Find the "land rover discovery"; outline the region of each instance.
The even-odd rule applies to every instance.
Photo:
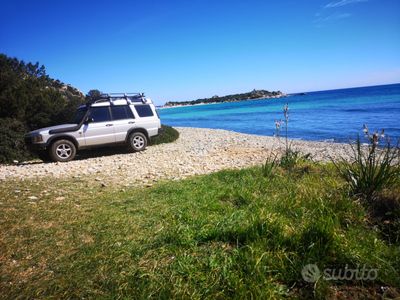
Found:
[[[107,145],[117,145],[126,144],[130,150],[135,152],[144,150],[148,144],[151,137],[158,135],[161,125],[159,117],[154,105],[150,99],[141,94],[119,94],[103,94],[101,98],[81,106],[77,110],[74,119],[72,123],[54,126],[35,130],[28,133],[25,137],[25,141],[27,145],[32,151],[37,153],[40,158],[45,161],[66,162],[72,160],[79,150]]]

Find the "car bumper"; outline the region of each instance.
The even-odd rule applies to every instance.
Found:
[[[33,143],[31,137],[25,137],[25,144],[28,149],[29,150],[33,152],[37,152],[45,150],[47,148],[47,144],[45,143]]]

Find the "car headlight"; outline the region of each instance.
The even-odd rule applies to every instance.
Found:
[[[38,134],[40,135],[36,135],[32,136],[32,142],[35,143],[39,143],[43,141],[43,139],[42,135]]]

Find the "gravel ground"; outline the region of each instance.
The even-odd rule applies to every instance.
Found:
[[[117,185],[126,186],[140,184],[148,186],[162,179],[180,179],[193,175],[209,173],[224,169],[233,169],[262,164],[270,154],[284,148],[284,139],[278,140],[277,138],[244,134],[223,130],[192,128],[176,128],[180,133],[179,139],[173,143],[150,146],[145,151],[137,153],[123,153],[116,151],[114,155],[101,156],[75,160],[67,163],[43,163],[39,161],[28,162],[17,165],[0,165],[0,180],[37,178],[42,177],[67,178],[73,178],[98,182],[103,185]],[[349,146],[343,144],[319,142],[299,141],[295,140],[291,142],[293,148],[304,153],[311,153],[313,159],[319,161],[327,161],[331,157],[346,156],[349,152]]]

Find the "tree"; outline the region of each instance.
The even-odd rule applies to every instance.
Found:
[[[86,97],[86,101],[93,101],[97,100],[101,98],[102,92],[96,89],[93,89],[91,90],[87,93],[85,99]]]
[[[45,67],[38,63],[32,64],[0,54],[0,121],[7,123],[14,124],[7,139],[11,141],[15,139],[14,149],[6,149],[12,144],[6,144],[0,150],[0,161],[9,160],[11,156],[1,154],[12,151],[19,152],[18,157],[23,158],[26,151],[23,147],[23,134],[30,130],[53,125],[68,121],[72,116],[77,107],[84,102],[84,95],[78,90],[57,80],[50,78],[46,73]],[[28,153],[24,156],[28,157]]]

